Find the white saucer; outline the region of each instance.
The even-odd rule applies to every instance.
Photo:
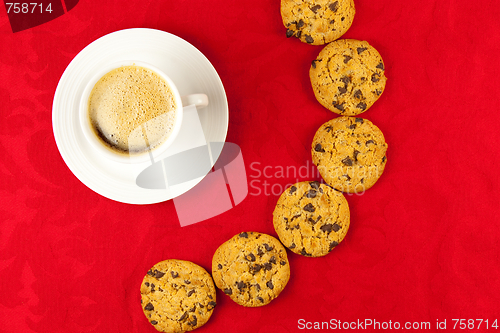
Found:
[[[181,95],[204,93],[209,97],[209,105],[197,113],[207,142],[225,142],[228,128],[228,105],[224,88],[216,70],[202,53],[183,39],[166,32],[152,29],[137,28],[118,31],[104,36],[91,43],[78,54],[67,67],[60,80],[54,96],[52,117],[55,140],[61,155],[68,167],[79,180],[96,193],[119,202],[135,204],[153,204],[174,198],[193,188],[204,177],[177,185],[168,191],[145,189],[136,185],[136,178],[149,164],[122,164],[102,159],[91,150],[81,131],[78,119],[79,101],[86,83],[102,67],[111,62],[133,59],[150,63],[165,72],[175,83]],[[219,155],[212,156],[215,163]]]

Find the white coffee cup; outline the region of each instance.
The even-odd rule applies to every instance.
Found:
[[[208,105],[208,97],[204,94],[192,94],[181,97],[173,81],[162,71],[156,67],[147,63],[139,61],[121,61],[104,67],[88,82],[84,90],[80,101],[79,112],[79,120],[83,134],[94,151],[106,158],[121,163],[141,163],[153,160],[164,153],[175,140],[181,128],[183,116],[183,106],[194,105],[199,109]],[[154,148],[142,153],[126,154],[115,151],[107,146],[94,130],[89,114],[89,100],[93,89],[97,82],[104,76],[115,69],[119,68],[125,66],[136,66],[148,69],[152,71],[162,78],[168,85],[174,97],[176,107],[175,111],[175,120],[173,126],[167,139]]]

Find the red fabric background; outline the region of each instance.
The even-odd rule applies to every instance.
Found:
[[[141,311],[139,287],[145,272],[157,262],[169,258],[188,259],[210,270],[212,254],[220,244],[241,231],[258,231],[274,235],[272,213],[281,187],[298,179],[277,173],[280,168],[306,166],[298,180],[316,179],[308,148],[318,126],[335,116],[316,102],[308,78],[309,65],[322,48],[286,38],[277,0],[232,1],[226,0],[132,1],[80,2],[65,15],[31,29],[13,33],[5,10],[0,7],[0,90],[1,110],[0,133],[0,332],[155,332]],[[266,307],[241,308],[219,291],[218,305],[210,321],[198,332],[297,332],[299,318],[308,321],[353,321],[366,319],[399,322],[448,320],[448,328],[453,326],[452,318],[500,320],[499,146],[500,46],[500,4],[493,0],[450,0],[436,1],[356,0],[357,12],[352,27],[343,37],[368,40],[383,55],[388,79],[385,94],[362,116],[374,122],[384,133],[389,146],[387,167],[380,181],[363,195],[347,196],[351,211],[352,224],[346,239],[328,257],[308,258],[289,253],[292,278],[281,296]],[[248,197],[235,208],[215,218],[181,228],[172,202],[141,206],[116,203],[89,190],[68,170],[57,149],[51,127],[52,100],[60,76],[73,57],[92,41],[110,32],[132,27],[149,27],[173,33],[193,44],[213,63],[225,86],[231,115],[227,140],[240,145],[250,183]]]

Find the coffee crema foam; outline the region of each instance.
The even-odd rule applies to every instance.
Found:
[[[160,75],[149,69],[134,65],[120,67],[109,72],[96,83],[89,97],[89,117],[95,133],[103,142],[106,146],[114,151],[125,154],[138,154],[146,152],[155,148],[166,140],[173,129],[176,117],[175,112],[177,107],[174,95],[169,85]]]

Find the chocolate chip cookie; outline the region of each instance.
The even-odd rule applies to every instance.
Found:
[[[325,182],[339,191],[350,193],[361,193],[374,185],[383,173],[387,160],[386,153],[388,146],[380,129],[367,119],[342,116],[333,119],[323,124],[317,131],[314,137],[311,148],[313,161]]]
[[[212,273],[216,286],[238,304],[248,307],[256,307],[266,305],[278,296],[285,287],[290,277],[290,269],[285,248],[277,239],[269,235],[256,232],[243,232],[233,237],[221,245],[214,254],[212,264]]]
[[[281,242],[292,251],[305,256],[318,257],[328,254],[343,240],[349,228],[350,216],[348,204],[343,194],[328,186],[315,181],[309,182],[299,182],[286,189],[281,195],[273,213],[273,224]]]
[[[349,29],[352,24],[355,14],[354,0],[340,0],[336,1],[328,0],[281,0],[281,14],[284,26],[286,27],[286,36],[289,37],[295,36],[305,43],[316,45],[326,44],[339,38]]]
[[[312,61],[309,74],[312,86],[316,99],[325,107],[331,111],[341,115],[351,116],[360,114],[368,110],[383,93],[386,83],[385,68],[382,58],[376,49],[367,42],[351,39],[333,41],[322,49],[316,59]]]
[[[144,278],[140,288],[141,298],[141,305],[148,320],[159,332],[184,332],[193,330],[204,325],[209,319],[216,304],[216,290],[212,278],[205,269],[189,261],[170,259],[156,264],[149,270]]]

